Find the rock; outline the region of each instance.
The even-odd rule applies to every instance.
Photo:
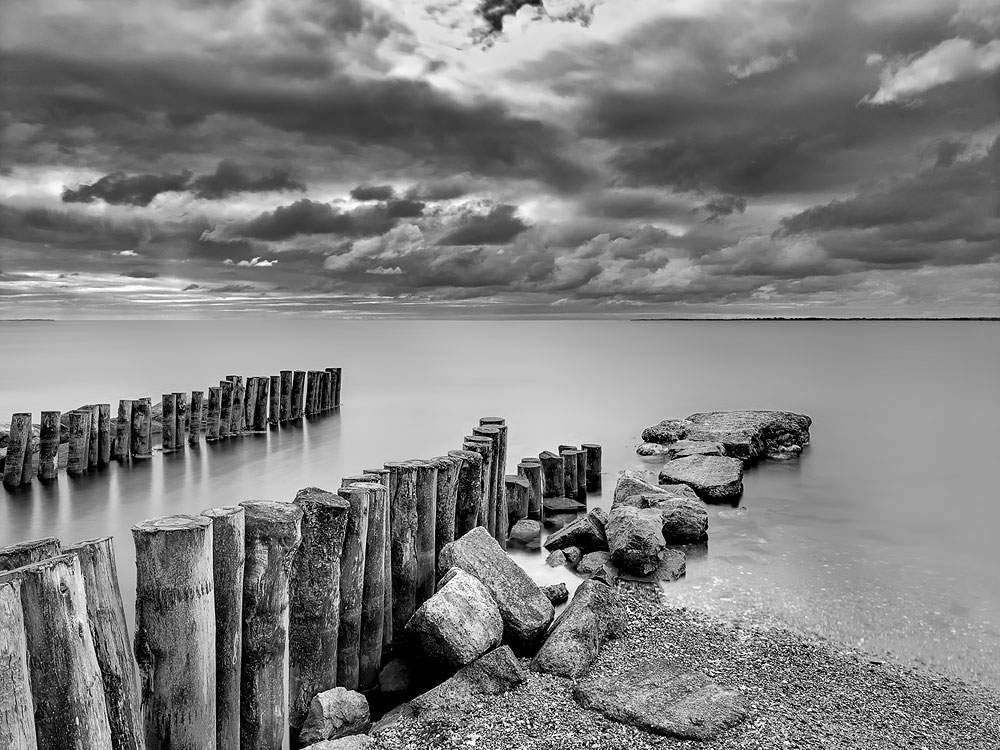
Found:
[[[808,416],[789,412],[758,410],[693,413],[684,420],[666,420],[643,431],[643,440],[654,443],[669,444],[682,440],[718,442],[724,446],[725,455],[738,458],[748,464],[773,454],[779,456],[795,453],[790,446],[807,446],[810,438],[809,431],[812,420]]]
[[[510,531],[509,536],[509,540],[519,542],[526,545],[536,541],[540,538],[542,530],[542,524],[535,520],[521,519],[516,522]]]
[[[725,455],[725,449],[722,443],[713,441],[681,440],[665,446],[668,460],[694,455]]]
[[[460,538],[444,546],[438,558],[439,572],[457,567],[479,579],[496,601],[504,626],[504,639],[517,648],[532,646],[542,638],[554,616],[554,608],[524,570],[507,555],[484,527],[476,527]]]
[[[700,542],[706,540],[709,523],[709,515],[703,502],[698,499],[672,497],[662,494],[645,494],[631,496],[625,500],[624,504],[640,508],[654,508],[659,510],[662,518],[662,533],[667,544],[686,544]]]
[[[606,527],[608,520],[608,512],[599,507],[595,507],[588,514],[597,527],[606,534]]]
[[[375,741],[371,736],[363,734],[359,734],[332,740],[325,740],[305,747],[303,750],[365,750],[376,747]]]
[[[546,540],[543,546],[547,550],[565,549],[569,547],[576,547],[583,553],[607,549],[607,541],[603,523],[599,514],[595,516],[593,512],[579,518],[550,535]]]
[[[569,593],[565,583],[561,583],[539,587],[540,589],[553,605],[561,604],[569,599]]]
[[[652,494],[661,494],[673,497],[689,497],[697,500],[697,494],[690,488],[682,484],[658,485],[650,483],[645,472],[628,469],[620,473],[613,495],[612,507],[622,504],[627,504],[627,498],[634,496]]]
[[[656,568],[650,574],[642,575],[625,572],[619,572],[619,581],[646,582],[652,583],[663,582],[673,582],[686,575],[686,553],[681,550],[667,548],[661,554],[661,558]]]
[[[543,506],[545,511],[552,513],[557,513],[578,512],[586,510],[586,505],[566,497],[543,498]]]
[[[498,608],[490,592],[480,580],[458,568],[450,570],[442,587],[421,605],[407,623],[406,630],[413,637],[425,656],[435,663],[442,662],[453,669],[470,663],[500,643],[503,635],[503,622]]]
[[[482,695],[497,695],[513,689],[523,682],[527,676],[525,671],[509,647],[501,646],[461,669],[453,676],[441,684],[417,697],[409,704],[418,716],[430,711],[451,713],[461,711]]]
[[[568,559],[563,550],[556,550],[551,552],[546,559],[546,564],[551,567],[561,567],[567,565]]]
[[[312,700],[298,739],[303,745],[367,732],[371,725],[368,701],[362,694],[342,687],[336,687],[316,695]]]
[[[607,531],[611,561],[622,571],[639,575],[648,575],[657,569],[666,546],[662,531],[662,519],[658,509],[647,509],[643,510],[627,505],[621,505],[611,511]]]
[[[571,566],[576,566],[582,558],[583,554],[581,550],[578,547],[572,546],[566,548],[562,551],[565,557],[567,564]]]
[[[598,551],[585,554],[576,567],[576,572],[580,575],[586,577],[592,576],[600,571],[611,562],[609,552]]]
[[[414,670],[409,661],[397,657],[388,662],[379,672],[379,686],[383,694],[404,693],[410,692],[412,686],[415,682]]]
[[[681,739],[710,740],[744,720],[747,713],[746,702],[737,692],[722,688],[701,672],[686,672],[672,664],[668,658],[645,658],[629,669],[606,674],[592,674],[577,683],[573,691],[574,699],[584,708],[597,711],[609,718],[648,731]]]
[[[531,669],[564,677],[575,678],[587,672],[596,658],[608,637],[608,632],[615,618],[615,608],[617,604],[617,594],[614,587],[605,582],[592,578],[580,584],[575,593],[571,602],[555,621],[546,639],[531,663]]]
[[[683,483],[692,488],[702,499],[717,501],[731,501],[737,499],[742,492],[743,465],[741,459],[724,456],[696,455],[668,462],[659,473],[660,481],[667,483]]]
[[[660,457],[665,456],[669,453],[670,449],[668,444],[662,444],[651,442],[642,442],[636,449],[637,455],[645,457]]]
[[[675,442],[686,437],[688,428],[687,420],[667,419],[654,426],[646,428],[641,435],[642,440],[646,442],[665,444]]]
[[[410,702],[404,702],[389,711],[377,722],[372,727],[371,734],[376,735],[405,719],[415,718],[417,714]]]

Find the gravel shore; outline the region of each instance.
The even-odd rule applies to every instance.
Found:
[[[879,660],[866,653],[830,641],[779,628],[733,623],[689,609],[666,608],[626,592],[622,596],[625,635],[606,646],[593,669],[613,673],[645,655],[666,656],[687,668],[704,671],[721,685],[739,690],[751,706],[746,722],[711,742],[682,741],[654,735],[608,720],[596,712],[581,709],[572,698],[572,681],[534,673],[516,690],[505,695],[483,698],[470,712],[446,717],[408,719],[379,733],[377,747],[400,749],[445,748],[479,748],[519,750],[617,750],[653,748],[757,749],[806,748],[877,750],[893,748],[920,750],[998,750],[1000,746],[1000,695],[986,687],[969,684],[930,672]]]

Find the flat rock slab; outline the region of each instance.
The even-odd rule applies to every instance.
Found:
[[[480,696],[501,694],[517,687],[526,679],[527,673],[508,646],[501,646],[461,669],[449,679],[411,701],[410,706],[417,715],[432,711],[440,711],[450,713],[463,711]]]
[[[576,678],[588,671],[613,629],[618,596],[615,587],[593,578],[582,583],[577,589],[571,602],[555,621],[545,641],[531,663],[531,669],[569,678]]]
[[[607,542],[604,517],[595,511],[581,517],[568,524],[550,535],[543,544],[544,548],[549,551],[576,547],[582,552],[587,552],[607,549]]]
[[[701,498],[710,501],[732,501],[738,499],[743,489],[743,464],[741,460],[724,456],[696,455],[668,462],[659,473],[659,480],[665,484],[685,484],[692,488]]]
[[[701,672],[680,670],[665,658],[646,658],[625,672],[593,673],[574,686],[574,699],[584,708],[597,711],[609,718],[654,733],[683,739],[710,740],[743,721],[747,712],[746,702],[737,692],[721,687]]]
[[[612,507],[623,504],[635,504],[628,501],[630,497],[649,494],[662,494],[670,497],[698,499],[697,494],[689,487],[683,484],[662,484],[658,485],[650,482],[646,473],[632,469],[627,469],[620,473],[614,492]]]
[[[737,458],[747,463],[767,457],[786,458],[801,452],[801,448],[809,443],[811,418],[805,415],[789,412],[765,410],[744,410],[700,413],[693,414],[682,420],[668,419],[643,431],[642,439],[648,443],[671,444],[680,441],[705,441],[722,443],[726,455]]]
[[[543,506],[546,511],[552,513],[569,513],[578,512],[586,510],[586,505],[566,497],[543,498]]]
[[[681,440],[666,446],[666,456],[668,460],[685,457],[693,455],[726,455],[725,448],[721,442],[697,440]]]

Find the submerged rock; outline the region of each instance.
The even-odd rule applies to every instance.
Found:
[[[566,497],[543,498],[543,504],[544,510],[550,513],[573,513],[586,510],[586,505]]]
[[[706,539],[709,523],[709,515],[703,501],[686,497],[680,498],[658,494],[644,494],[628,497],[623,504],[641,508],[654,508],[660,511],[662,522],[662,533],[667,544],[688,544],[701,542]]]
[[[655,457],[668,455],[670,451],[670,445],[651,442],[643,442],[636,448],[636,452],[639,456],[648,457]]]
[[[550,535],[543,545],[545,549],[550,551],[572,547],[576,547],[582,552],[588,552],[598,550],[607,549],[607,540],[605,534],[603,517],[594,511],[579,518]]]
[[[518,542],[525,545],[531,545],[539,540],[542,530],[542,524],[535,520],[522,519],[517,521],[511,529],[509,535],[509,541]]]
[[[671,497],[688,497],[692,499],[697,499],[697,494],[689,487],[682,484],[660,485],[654,484],[649,481],[645,472],[627,469],[620,473],[613,495],[612,507],[623,504],[634,504],[628,502],[628,497],[652,494],[659,494]]]
[[[642,575],[625,572],[619,572],[618,581],[654,583],[675,581],[686,575],[686,553],[682,550],[667,548],[661,554],[657,567],[650,574]]]
[[[666,446],[666,455],[669,460],[695,455],[725,455],[725,449],[722,443],[713,441],[685,440],[681,440]]]
[[[561,567],[567,565],[568,560],[563,550],[556,550],[551,552],[546,559],[546,565],[553,567]]]
[[[682,483],[692,488],[702,499],[716,501],[731,501],[737,499],[743,490],[743,464],[739,459],[722,456],[696,455],[668,462],[661,471],[659,477],[661,482],[668,484]]]
[[[642,575],[647,575],[653,572],[658,566],[666,546],[662,531],[662,517],[657,509],[640,509],[626,505],[620,505],[612,510],[608,524],[608,542],[611,560],[621,571]]]
[[[575,678],[587,672],[599,653],[615,624],[615,609],[618,599],[614,587],[603,581],[592,578],[579,585],[571,602],[555,621],[545,641],[531,663],[531,669],[570,678]]]
[[[688,420],[668,419],[662,421],[656,425],[646,428],[641,435],[642,440],[646,442],[663,444],[675,442],[686,437],[688,428]]]
[[[360,693],[339,686],[316,695],[311,702],[298,739],[303,744],[307,744],[359,734],[366,732],[370,726],[370,711],[367,699]]]
[[[643,441],[664,444],[676,443],[681,440],[715,442],[723,444],[725,455],[737,458],[748,464],[769,456],[784,457],[795,455],[810,442],[809,430],[813,421],[808,416],[790,412],[762,410],[745,410],[699,413],[693,414],[682,420],[666,420],[643,431]]]

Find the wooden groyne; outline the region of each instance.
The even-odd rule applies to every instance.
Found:
[[[166,454],[198,446],[203,441],[215,442],[250,433],[260,433],[304,417],[315,418],[340,409],[341,367],[322,370],[282,370],[279,375],[245,377],[232,374],[206,390],[164,393],[157,404],[150,397],[119,399],[114,418],[111,404],[90,404],[67,412],[43,411],[36,425],[30,412],[13,413],[9,430],[0,430],[0,461],[3,485],[10,491],[32,483],[35,478],[45,482],[57,480],[61,469],[71,476],[80,476],[97,470],[114,461],[120,464],[152,457],[155,448]]]

